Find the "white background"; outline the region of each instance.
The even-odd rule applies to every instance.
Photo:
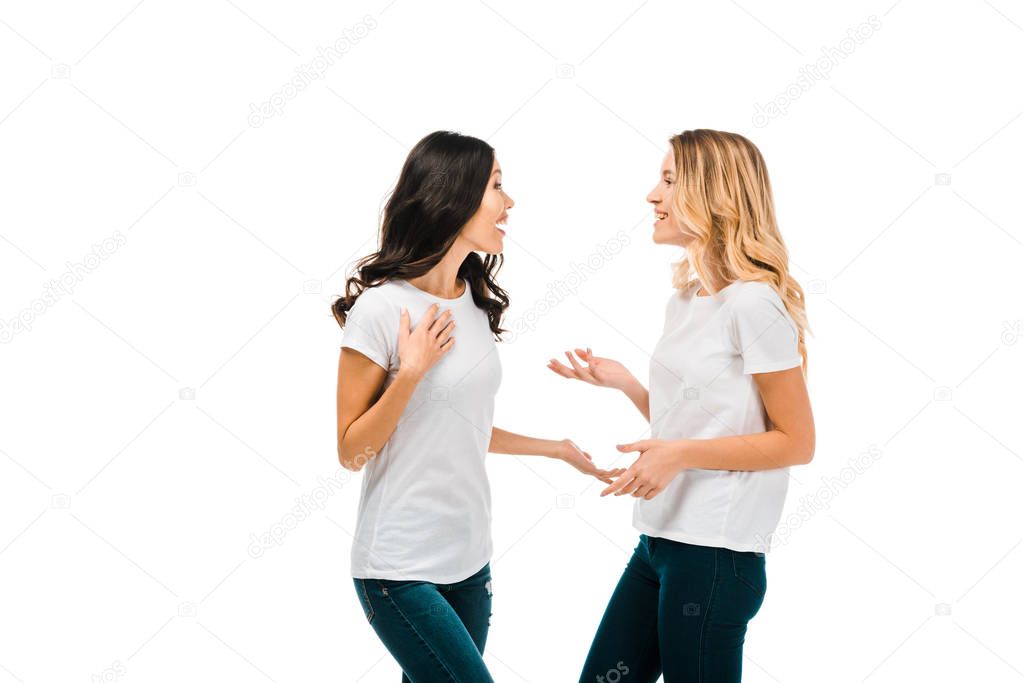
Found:
[[[354,260],[372,250],[380,209],[410,146],[433,129],[454,129],[492,142],[514,199],[501,284],[512,294],[508,323],[527,314],[547,290],[622,229],[631,242],[516,341],[500,346],[504,375],[495,424],[541,437],[571,437],[609,466],[617,443],[643,437],[645,424],[623,396],[560,379],[543,367],[548,359],[578,344],[623,361],[641,378],[660,330],[675,249],[651,244],[651,216],[644,202],[671,134],[700,126],[744,133],[767,159],[794,275],[808,291],[810,386],[818,433],[815,461],[792,471],[783,543],[768,556],[768,593],[746,636],[746,681],[1018,680],[1023,674],[1020,627],[1023,445],[1019,416],[1023,315],[1018,269],[1023,250],[1020,214],[1023,10],[1012,1],[819,3],[549,2],[376,0],[350,3],[148,0],[104,3],[4,3],[0,8],[0,320],[0,483],[0,681],[398,681],[399,671],[364,620],[347,571],[360,479],[338,471],[335,447],[335,382],[340,331],[328,310]],[[495,613],[486,658],[498,681],[574,682],[608,596],[635,542],[628,499],[598,499],[598,488],[561,463],[493,454]],[[250,125],[250,107],[266,101],[347,31],[363,34],[323,75],[258,126]],[[756,126],[752,116],[873,15],[879,27],[832,62],[831,77],[794,89],[785,113]],[[295,503],[334,476],[344,484],[258,558],[248,552],[252,536],[283,528]],[[801,499],[827,492],[829,504],[799,519]],[[46,283],[64,277],[73,287],[46,302]],[[848,461],[870,451],[870,466],[853,472]]]

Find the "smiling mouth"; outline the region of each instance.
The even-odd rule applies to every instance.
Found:
[[[656,218],[658,222],[667,218],[668,214],[663,212],[655,211],[654,213]]]
[[[495,225],[496,229],[500,232],[502,236],[506,235],[506,231],[499,226],[506,225],[508,219],[508,215],[504,215],[497,221]]]

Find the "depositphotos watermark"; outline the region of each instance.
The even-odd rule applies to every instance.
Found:
[[[324,79],[325,72],[345,55],[374,29],[379,25],[373,15],[366,15],[363,20],[350,27],[343,30],[341,36],[328,46],[317,46],[317,55],[307,64],[302,64],[294,68],[297,75],[282,85],[280,89],[260,104],[250,103],[250,112],[248,116],[248,124],[255,129],[261,127],[267,119],[282,114],[286,104],[315,81]]]
[[[773,548],[787,543],[795,531],[821,511],[829,508],[832,501],[876,463],[880,460],[883,454],[879,446],[872,445],[863,452],[847,460],[847,465],[838,472],[838,476],[825,476],[821,478],[822,483],[813,493],[799,497],[799,507],[780,523],[777,529],[766,540],[758,533],[756,537],[757,546]]]
[[[602,244],[598,244],[582,265],[572,261],[572,270],[562,278],[549,282],[547,286],[547,293],[511,322],[507,342],[512,342],[525,333],[535,330],[538,320],[570,297],[576,295],[580,287],[587,277],[594,274],[608,263],[627,246],[631,243],[630,237],[625,231],[619,230],[614,236]]]
[[[281,546],[287,533],[294,530],[303,521],[310,517],[315,513],[325,509],[328,501],[332,495],[343,488],[351,478],[351,472],[339,467],[331,477],[317,476],[318,485],[308,493],[295,498],[296,505],[276,523],[260,534],[250,533],[249,539],[248,554],[253,559],[260,559],[268,549]],[[377,454],[368,445],[362,453],[355,456],[355,464],[360,468]]]
[[[117,229],[112,235],[92,245],[92,250],[77,262],[66,261],[64,272],[57,278],[44,283],[42,293],[19,312],[17,316],[9,320],[0,318],[0,343],[6,344],[12,341],[16,334],[31,331],[36,319],[57,303],[64,297],[70,296],[77,285],[98,268],[102,263],[127,242],[127,237]]]
[[[758,128],[766,127],[772,119],[785,115],[790,105],[820,81],[829,79],[831,71],[856,50],[857,46],[861,44],[881,28],[881,21],[874,15],[870,15],[867,20],[858,26],[847,31],[847,37],[840,40],[836,46],[826,46],[821,48],[821,56],[813,63],[805,65],[799,69],[799,76],[765,105],[757,103],[752,118],[752,124]]]

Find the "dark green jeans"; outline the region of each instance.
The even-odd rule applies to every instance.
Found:
[[[701,546],[641,535],[639,542],[608,604],[592,644],[579,683],[654,683],[663,673],[665,683],[737,683],[741,680],[742,650],[748,622],[759,610],[766,592],[765,556],[761,553],[739,552],[724,548]]]
[[[493,683],[482,656],[489,629],[492,606],[492,592],[489,562],[474,575],[456,583],[436,584],[424,581],[403,581],[355,578],[354,583],[361,603],[368,620],[379,637],[404,671],[403,682],[424,683]]]

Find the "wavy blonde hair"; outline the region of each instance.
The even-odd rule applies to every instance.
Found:
[[[738,134],[704,129],[686,131],[669,139],[674,153],[676,175],[673,209],[685,229],[695,239],[686,247],[686,256],[674,265],[673,285],[681,290],[702,281],[708,290],[737,280],[766,282],[776,290],[798,329],[798,350],[803,359],[802,369],[805,377],[807,370],[805,335],[809,330],[805,308],[805,295],[800,285],[788,272],[788,252],[777,225],[768,171],[759,149],[746,138]]]

